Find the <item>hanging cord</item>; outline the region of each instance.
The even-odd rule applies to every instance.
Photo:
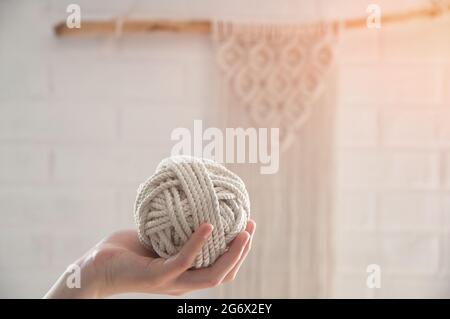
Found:
[[[124,17],[123,15],[119,15],[115,20],[115,25],[114,36],[115,38],[119,38],[123,35],[123,31]]]
[[[124,24],[125,22],[131,14],[136,7],[137,0],[133,0],[123,12],[116,17],[115,21],[115,25],[114,34],[115,38],[121,38],[124,33]]]

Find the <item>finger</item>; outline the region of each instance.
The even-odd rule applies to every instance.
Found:
[[[254,233],[256,228],[256,224],[253,220],[249,220],[248,225],[247,223],[246,231],[250,233],[250,238],[247,243],[245,247],[241,257],[238,262],[233,268],[225,277],[223,281],[228,282],[234,280],[243,262],[246,258],[249,252],[250,251]]]
[[[226,274],[234,267],[240,258],[249,239],[250,235],[245,230],[237,235],[230,246],[228,251],[221,256],[213,265],[207,268],[187,271],[178,278],[176,282],[180,289],[197,289],[216,286],[221,283]]]
[[[201,224],[191,237],[185,244],[178,254],[171,258],[167,260],[167,271],[173,274],[178,275],[184,272],[190,268],[194,262],[196,256],[200,253],[203,246],[213,230],[213,226],[210,224]]]

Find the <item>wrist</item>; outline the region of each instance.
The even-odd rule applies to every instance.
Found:
[[[96,281],[95,270],[89,261],[83,257],[74,263],[68,266],[64,272],[59,278],[55,284],[45,296],[44,298],[69,299],[100,298],[101,296]]]

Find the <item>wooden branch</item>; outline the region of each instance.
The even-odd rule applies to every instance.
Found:
[[[98,21],[81,21],[81,28],[68,28],[65,22],[61,22],[54,27],[55,34],[60,37],[70,36],[89,35],[122,34],[162,32],[181,33],[206,34],[211,33],[212,23],[207,20],[189,20],[183,21],[161,20],[127,20],[121,21],[117,19],[112,20]],[[402,22],[423,18],[433,18],[450,12],[450,4],[445,7],[440,7],[434,6],[427,8],[403,12],[381,15],[381,25]],[[333,22],[334,25],[342,25],[344,29],[366,28],[366,17],[354,19],[346,20],[342,22],[338,21]]]

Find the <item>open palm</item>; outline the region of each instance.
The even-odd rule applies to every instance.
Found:
[[[240,267],[251,247],[251,241],[256,225],[253,220],[249,220],[246,230],[238,234],[231,244],[228,250],[211,266],[201,269],[190,269],[193,263],[211,233],[213,227],[209,224],[202,224],[183,247],[178,254],[168,259],[159,258],[154,252],[147,249],[139,242],[137,232],[133,230],[127,230],[116,232],[95,246],[87,255],[84,260],[88,265],[89,272],[88,279],[96,281],[97,295],[102,297],[118,293],[133,292],[142,292],[175,295],[181,295],[194,290],[211,287],[234,280]]]

